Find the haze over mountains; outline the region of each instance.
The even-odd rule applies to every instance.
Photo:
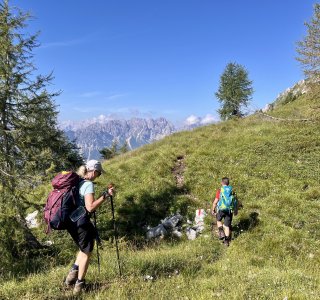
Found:
[[[127,142],[129,149],[133,149],[160,139],[171,134],[177,130],[169,121],[164,118],[153,119],[133,118],[128,120],[120,119],[118,120],[109,118],[103,115],[102,115],[97,118],[79,122],[67,121],[62,123],[60,127],[66,134],[70,140],[75,140],[78,147],[79,147],[84,159],[99,159],[100,155],[99,150],[105,147],[110,147],[113,141],[117,141],[120,146]]]
[[[116,119],[103,115],[91,119],[80,121],[67,121],[61,122],[60,127],[71,141],[75,140],[85,160],[86,159],[99,159],[100,155],[99,150],[105,147],[110,147],[113,141],[117,141],[121,147],[126,141],[130,150],[160,139],[173,133],[182,130],[188,130],[215,122],[217,119],[213,116],[209,114],[202,118],[192,115],[187,118],[181,127],[174,126],[170,121],[163,117],[154,119],[150,118],[132,118],[127,120],[123,119]]]

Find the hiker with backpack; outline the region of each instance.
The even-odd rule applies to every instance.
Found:
[[[95,194],[93,181],[101,175],[104,171],[100,162],[96,160],[91,160],[78,169],[77,173],[71,172],[61,172],[53,179],[52,184],[54,189],[49,196],[44,211],[44,217],[47,224],[48,224],[47,233],[50,232],[51,228],[60,230],[65,228],[73,239],[79,249],[76,259],[71,269],[66,278],[65,282],[66,286],[74,286],[73,293],[75,295],[79,294],[85,287],[85,278],[89,263],[89,260],[94,247],[94,241],[97,237],[97,231],[90,219],[90,213],[95,212],[98,207],[109,198],[113,196],[113,186],[109,185],[107,191],[95,200]]]
[[[75,261],[64,283],[68,286],[75,284],[74,289],[74,294],[78,294],[83,290],[85,283],[85,276],[88,268],[90,256],[93,250],[94,245],[94,241],[96,238],[96,229],[86,214],[85,215],[86,221],[82,224],[71,223],[67,230],[79,248],[80,251],[78,253]],[[107,198],[107,194],[103,194],[99,199],[95,199],[93,181],[104,172],[100,162],[95,160],[89,160],[86,165],[80,167],[77,173],[83,180],[79,183],[79,197],[81,205],[78,207],[83,207],[88,213],[94,212]],[[111,187],[108,191],[108,195],[113,195],[113,190]]]
[[[232,186],[229,185],[229,178],[225,177],[221,179],[221,188],[217,190],[215,198],[212,205],[212,215],[216,216],[217,222],[218,231],[219,239],[224,241],[225,246],[229,246],[231,239],[231,231],[232,221],[233,215],[237,215],[238,207],[238,203],[235,192],[233,190]]]

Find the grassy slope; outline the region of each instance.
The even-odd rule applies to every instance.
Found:
[[[320,131],[319,120],[312,122],[283,122],[273,121],[255,115],[240,121],[231,121],[198,129],[191,132],[178,133],[152,145],[147,146],[106,163],[107,174],[98,184],[99,191],[106,182],[113,181],[118,185],[117,205],[118,211],[117,216],[122,229],[138,235],[133,229],[137,223],[146,218],[151,225],[171,211],[193,212],[194,207],[206,207],[219,183],[221,176],[230,176],[244,207],[234,221],[236,234],[230,247],[226,249],[208,233],[193,241],[165,241],[137,250],[122,238],[120,246],[124,277],[118,280],[114,245],[106,241],[102,256],[102,273],[98,275],[95,259],[88,272],[88,281],[98,283],[85,295],[84,299],[210,299],[217,296],[221,299],[283,299],[286,295],[290,299],[320,299],[320,272],[318,268],[320,261],[319,239],[320,235],[319,215],[320,201],[320,184],[319,180],[320,166]],[[4,282],[0,285],[0,299],[68,299],[70,291],[62,291],[61,282],[69,267],[56,265],[48,270]],[[317,101],[302,97],[294,102],[278,108],[271,114],[278,117],[302,118],[315,117],[320,113]],[[176,157],[181,155],[185,156],[185,189],[198,200],[192,200],[178,192],[172,172]],[[99,222],[104,237],[110,226],[110,210],[106,206],[99,214]],[[68,250],[61,245],[61,255],[68,261],[74,248]],[[152,275],[157,279],[152,282],[142,280],[144,275]]]

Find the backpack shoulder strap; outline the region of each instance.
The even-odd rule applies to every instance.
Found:
[[[221,187],[220,192],[221,198],[224,198],[224,200],[227,200],[227,198],[225,194],[225,191],[223,187]]]

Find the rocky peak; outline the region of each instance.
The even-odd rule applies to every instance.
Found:
[[[113,141],[117,141],[120,146],[126,142],[127,142],[130,149],[134,149],[145,144],[147,144],[171,134],[177,130],[173,126],[169,121],[164,118],[153,119],[133,118],[128,120],[122,119],[112,119],[106,116],[102,115],[99,117],[79,122],[70,121],[66,121],[60,124],[60,128],[65,131],[67,137],[71,140],[75,140],[78,147],[79,147],[84,159],[96,159],[100,158],[99,150],[105,147],[110,147]]]

